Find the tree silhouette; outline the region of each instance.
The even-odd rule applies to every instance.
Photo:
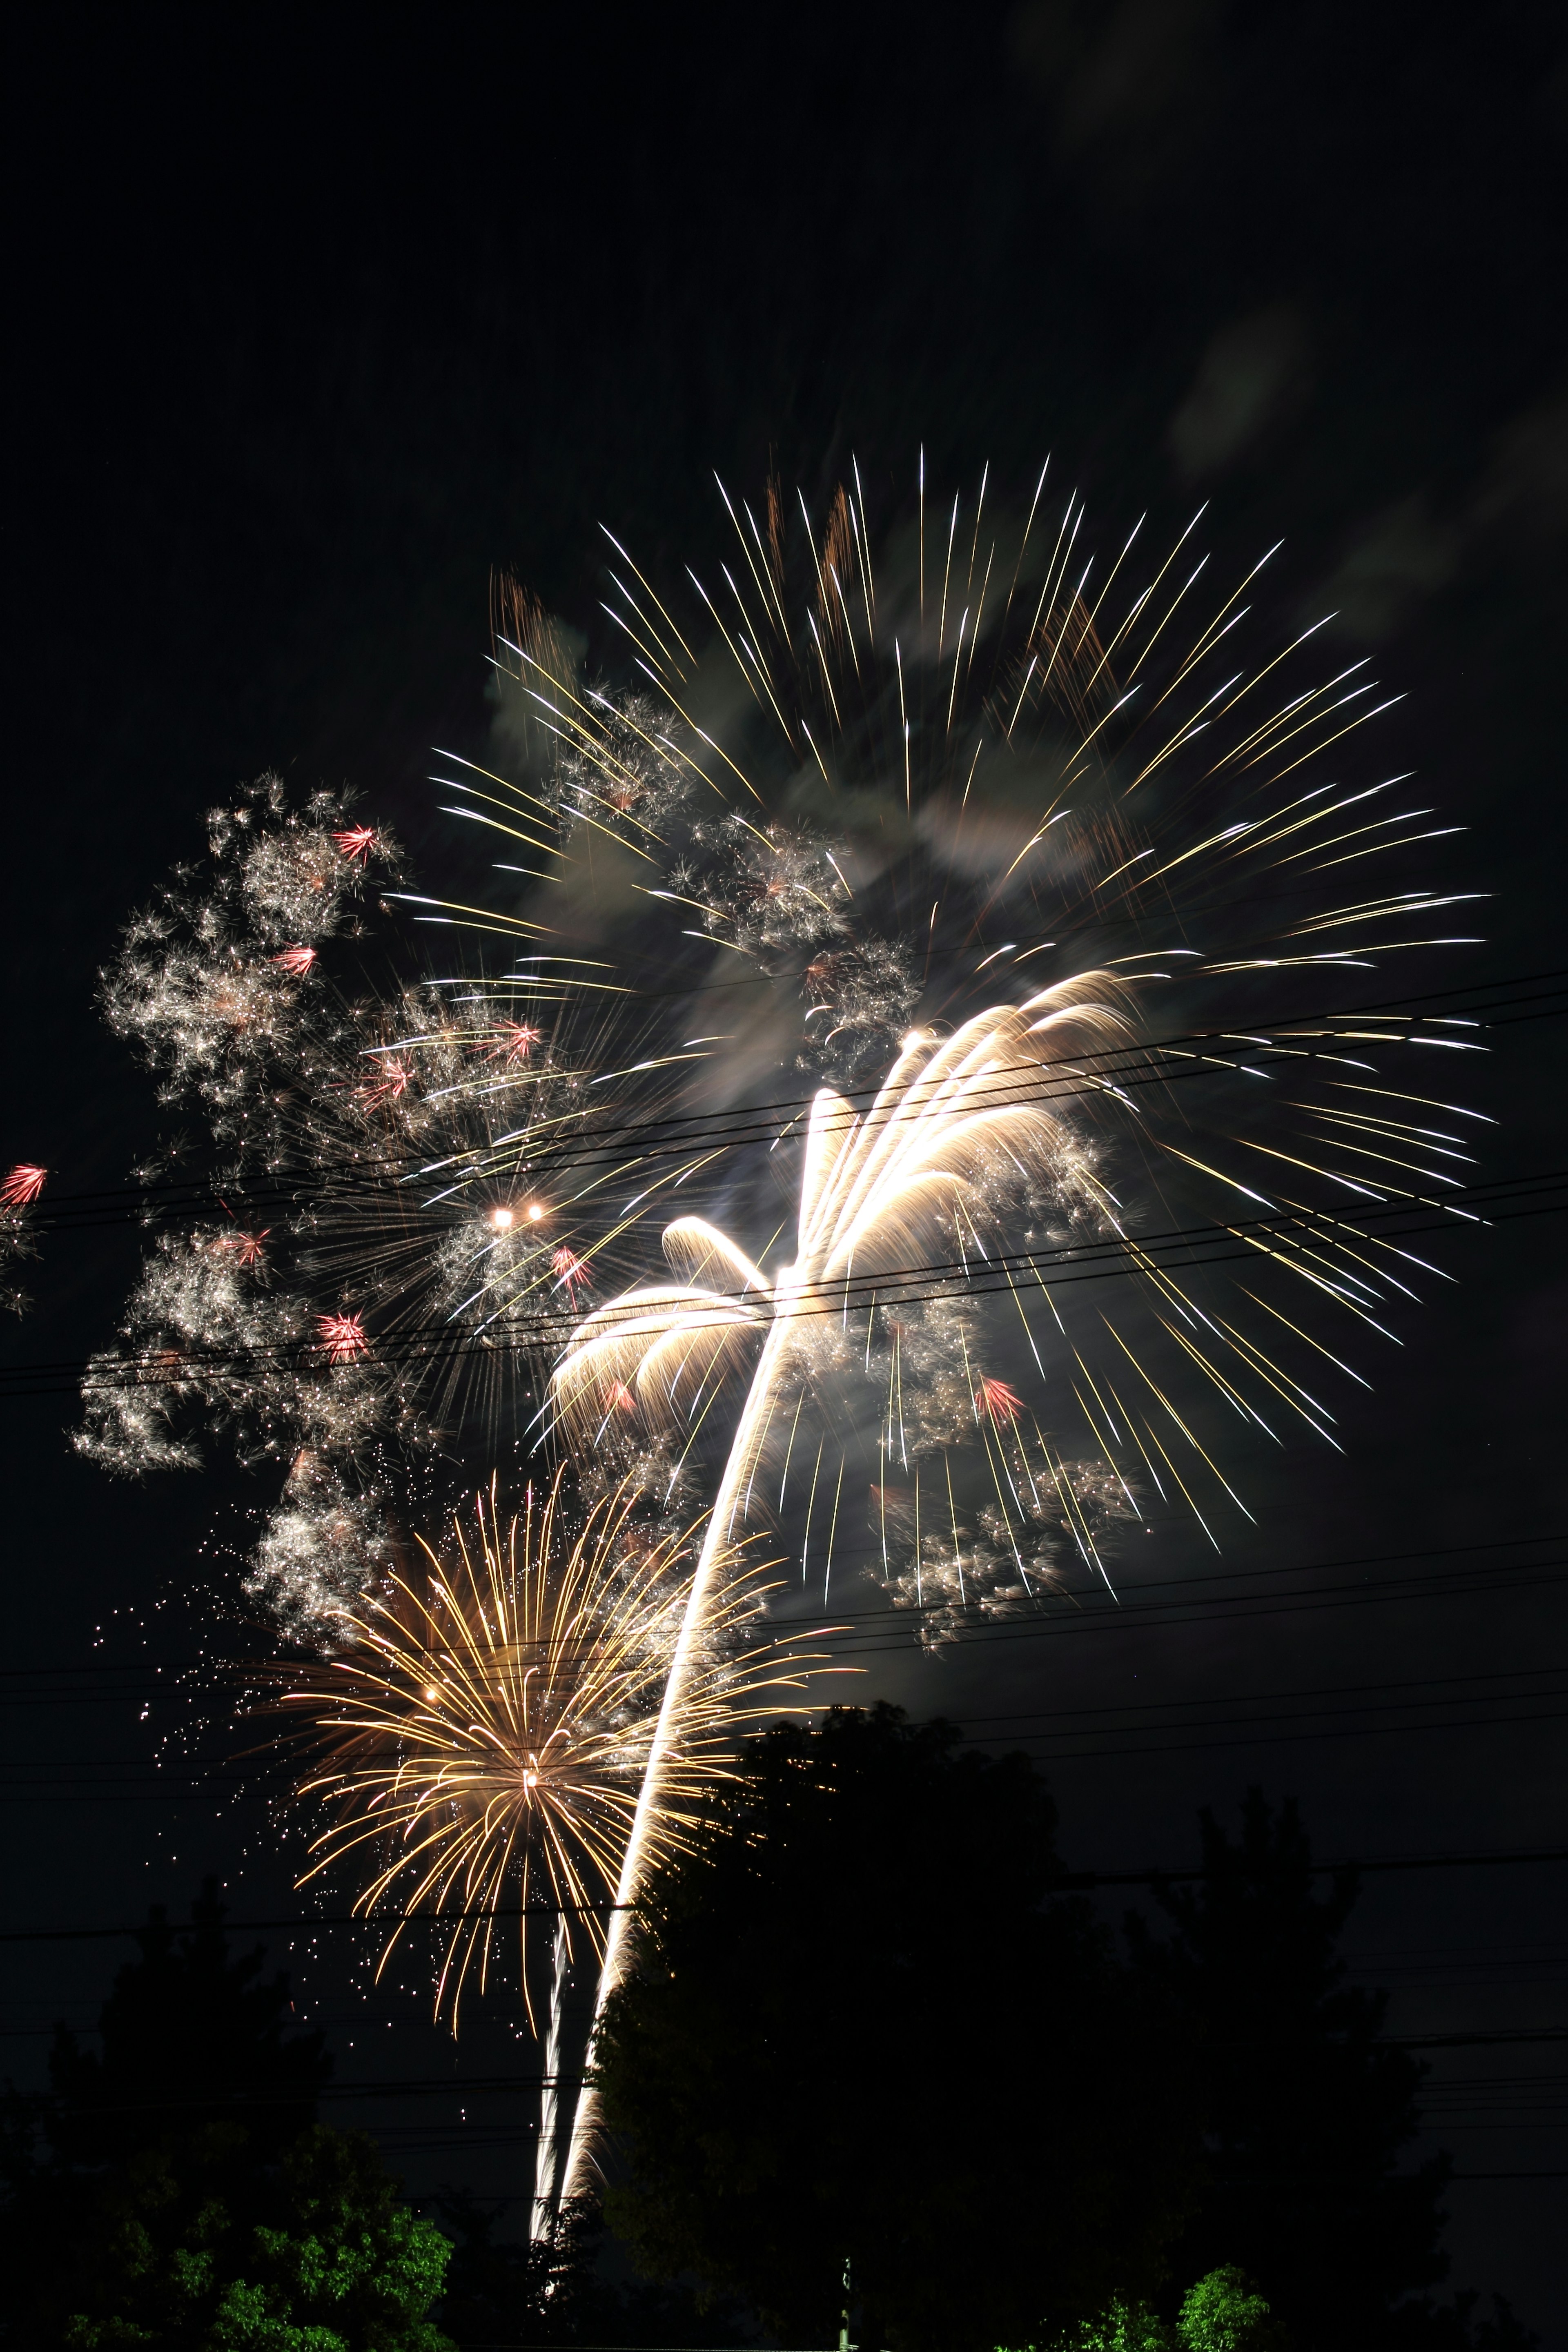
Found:
[[[24,2348],[67,2346],[87,2352],[134,2345],[168,2352],[441,2352],[448,2340],[424,2319],[439,2290],[449,2245],[432,2226],[408,2211],[368,2137],[334,2132],[312,2120],[330,2066],[318,2034],[289,2032],[288,1978],[263,1979],[260,1952],[231,1958],[222,1928],[223,1908],[210,1882],[183,1930],[155,1910],[140,1936],[141,1956],[120,1971],[101,2014],[100,2052],[89,2052],[58,2028],[50,2061],[51,2093],[5,2101],[5,2203],[0,2214],[0,2341]]]
[[[781,1727],[751,1744],[698,1849],[662,1871],[643,1904],[637,1973],[607,2011],[601,2057],[607,2115],[631,2142],[631,2180],[611,2190],[607,2210],[641,2266],[664,2278],[687,2271],[751,2299],[794,2331],[836,2326],[845,2256],[864,2311],[858,2340],[958,2352],[1026,2339],[1154,2280],[1184,2194],[1183,2137],[1168,2040],[1082,1906],[1056,1895],[1055,1809],[1028,1759],[960,1753],[957,1732],[884,1707],[831,1711],[819,1731]]]
[[[1247,1795],[1236,1840],[1205,1811],[1200,1815],[1204,1875],[1195,1888],[1156,1888],[1156,1901],[1174,1930],[1163,1941],[1136,1916],[1126,1923],[1136,1966],[1172,2005],[1195,2053],[1208,2159],[1204,2190],[1173,2256],[1180,2274],[1190,2276],[1232,2262],[1255,2277],[1300,2352],[1396,2352],[1398,2347],[1486,2345],[1500,2352],[1531,2343],[1500,2299],[1498,2318],[1471,2333],[1472,2296],[1440,2311],[1421,2292],[1447,2276],[1442,2195],[1451,2165],[1444,2154],[1401,2171],[1398,2159],[1418,2128],[1416,2096],[1426,2068],[1407,2053],[1383,2041],[1387,1994],[1348,1987],[1337,1943],[1359,1893],[1353,1868],[1337,1872],[1324,1886],[1293,1801],[1274,1810],[1256,1788]]]

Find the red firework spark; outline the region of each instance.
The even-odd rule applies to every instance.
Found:
[[[342,856],[348,862],[358,862],[364,866],[377,840],[375,829],[370,826],[353,826],[333,833],[331,837]]]
[[[316,1318],[320,1344],[330,1362],[338,1365],[351,1363],[368,1353],[369,1343],[359,1317],[352,1314],[325,1314]]]
[[[378,1066],[381,1074],[377,1080],[358,1089],[361,1100],[369,1108],[400,1098],[406,1091],[413,1076],[411,1066],[398,1056],[388,1056],[379,1061]]]
[[[0,1182],[0,1204],[8,1207],[25,1207],[37,1199],[44,1186],[47,1172],[44,1167],[27,1163],[18,1163],[12,1168]]]
[[[530,1057],[532,1048],[541,1042],[543,1032],[536,1027],[510,1022],[499,1024],[494,1039],[486,1048],[487,1058],[503,1060],[509,1066]]]
[[[1017,1420],[1024,1409],[1024,1400],[1008,1385],[999,1381],[983,1376],[974,1393],[975,1411],[997,1426]]]
[[[567,1289],[569,1297],[574,1299],[576,1287],[590,1286],[591,1276],[585,1262],[576,1255],[570,1247],[563,1245],[552,1253],[552,1265],[559,1284]]]
[[[624,1382],[617,1379],[611,1382],[607,1393],[607,1403],[610,1408],[630,1412],[637,1411],[637,1399],[631,1389]]]
[[[271,1229],[264,1229],[258,1234],[237,1233],[218,1237],[214,1246],[234,1255],[242,1266],[253,1266],[264,1261],[264,1244]]]
[[[271,958],[271,962],[281,969],[290,977],[301,977],[310,972],[316,960],[316,951],[311,946],[294,943]]]

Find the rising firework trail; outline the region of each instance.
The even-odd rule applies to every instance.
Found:
[[[858,469],[829,499],[822,528],[771,484],[758,510],[724,496],[736,537],[711,588],[691,572],[684,611],[612,540],[610,606],[638,680],[618,695],[585,679],[540,612],[517,596],[498,628],[497,669],[521,760],[447,773],[456,803],[481,825],[530,822],[566,862],[592,851],[616,901],[616,941],[714,1003],[726,1052],[689,1090],[715,1114],[785,1096],[789,1068],[814,1079],[795,1121],[730,1147],[703,1181],[721,1216],[684,1215],[666,1230],[673,1282],[640,1284],[584,1318],[552,1378],[566,1442],[659,1428],[706,1465],[715,1544],[765,1517],[829,1586],[835,1546],[868,1521],[886,1588],[937,1638],[971,1615],[1027,1612],[1079,1576],[1108,1581],[1118,1522],[1185,1514],[1214,1544],[1247,1507],[1223,1456],[1230,1435],[1279,1445],[1291,1429],[1339,1445],[1337,1384],[1366,1384],[1352,1358],[1433,1267],[1357,1223],[1356,1210],[1444,1200],[1467,1163],[1477,1115],[1431,1093],[1430,1046],[1475,1051],[1465,1024],[1321,1013],[1326,983],[1456,946],[1449,911],[1477,893],[1408,880],[1408,858],[1449,835],[1398,776],[1344,774],[1365,721],[1387,707],[1361,661],[1313,676],[1321,625],[1237,652],[1270,557],[1216,595],[1191,527],[1140,572],[1142,526],[1102,553],[1075,493],[1047,521],[1046,475],[1020,526],[955,499],[938,527],[918,512],[878,533]],[[1237,1276],[1154,1259],[1139,1232],[1204,1225],[1238,1235],[1258,1213],[1278,1222]],[[1126,1254],[1126,1297],[1108,1307],[1047,1293],[1032,1253],[1062,1260],[1113,1239]],[[781,1271],[745,1235],[775,1228],[781,1150],[793,1159],[795,1253]],[[706,1553],[692,1581],[691,1633],[721,1577]],[[568,2181],[584,2184],[592,2105],[580,2109]],[[635,1829],[620,1884],[628,1901],[642,1881]],[[616,1928],[600,1993],[625,1964]]]
[[[472,1973],[481,1992],[494,1960],[499,1914],[521,1909],[521,1980],[534,2021],[526,1935],[530,1902],[553,1908],[548,2038],[558,2059],[564,1974],[579,1942],[598,1954],[634,1817],[649,1858],[677,1850],[744,1727],[796,1706],[812,1659],[772,1643],[746,1651],[742,1639],[763,1605],[763,1586],[731,1545],[704,1542],[700,1527],[651,1540],[637,1515],[637,1489],[621,1489],[573,1524],[558,1474],[543,1492],[530,1486],[521,1513],[504,1517],[495,1480],[453,1524],[440,1550],[426,1547],[423,1576],[393,1578],[379,1601],[342,1615],[340,1657],[292,1674],[272,1707],[292,1719],[291,1740],[315,1755],[298,1780],[296,1800],[330,1814],[300,1885],[357,1870],[356,1912],[396,1911],[377,1976],[416,1916],[446,1923],[434,2001],[457,2031],[461,1997]],[[696,1628],[688,1605],[694,1554],[724,1563],[725,1592]],[[657,1793],[650,1796],[647,1765],[657,1727],[663,1759]],[[671,1698],[669,1664],[679,1643],[684,1658],[679,1695]],[[544,2141],[553,2152],[553,2089],[547,2085]]]
[[[590,676],[574,636],[510,584],[496,597],[494,734],[485,761],[444,761],[444,804],[498,853],[490,907],[404,888],[391,842],[327,794],[297,808],[271,783],[214,814],[210,867],[135,926],[104,990],[110,1016],[213,1137],[208,1213],[166,1218],[114,1348],[88,1374],[85,1449],[121,1471],[192,1463],[213,1436],[282,1475],[247,1586],[291,1630],[368,1660],[406,1528],[437,1470],[531,1446],[565,1467],[579,1515],[626,1508],[645,1545],[684,1544],[702,1500],[711,1511],[679,1608],[643,1598],[659,1630],[599,1880],[636,1899],[688,1744],[685,1713],[728,1604],[731,1549],[755,1538],[789,1561],[796,1609],[826,1606],[848,1560],[863,1560],[926,1643],[1111,1586],[1125,1530],[1184,1526],[1216,1548],[1247,1525],[1246,1454],[1298,1443],[1334,1448],[1402,1310],[1438,1272],[1385,1228],[1404,1210],[1456,1216],[1481,1122],[1446,1082],[1482,1045],[1469,1018],[1413,1011],[1474,891],[1451,868],[1455,835],[1404,776],[1364,765],[1365,723],[1389,707],[1362,660],[1323,663],[1324,625],[1277,627],[1268,611],[1272,550],[1234,587],[1216,589],[1194,522],[1148,561],[1142,524],[1100,545],[1081,502],[1041,479],[1010,516],[989,484],[929,509],[923,461],[911,510],[878,515],[858,467],[823,499],[724,499],[724,551],[676,592],[609,540],[607,603],[619,675]],[[445,969],[373,971],[363,942],[377,908],[442,944]],[[584,2184],[594,2117],[578,2110],[568,2185]],[[626,1958],[613,1929],[600,1998]]]

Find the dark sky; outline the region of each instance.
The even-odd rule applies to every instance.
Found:
[[[43,1161],[60,1193],[118,1184],[155,1129],[151,1091],[96,1019],[93,982],[126,916],[200,840],[211,799],[264,768],[360,788],[431,873],[463,870],[426,783],[429,747],[482,748],[489,570],[507,564],[596,644],[600,519],[666,569],[714,535],[713,470],[752,483],[770,459],[814,495],[856,449],[864,466],[1030,481],[1049,447],[1098,509],[1179,526],[1204,496],[1233,570],[1283,536],[1292,594],[1408,698],[1384,738],[1470,837],[1494,977],[1560,964],[1568,436],[1563,322],[1568,64],[1558,8],[1041,1],[1015,9],[737,11],[709,18],[505,9],[93,14],[13,21],[8,61],[6,1160]],[[1268,1484],[1254,1547],[1181,1613],[1068,1638],[873,1655],[867,1687],[1009,1736],[1005,1709],[1087,1729],[1045,1740],[1073,1863],[1105,1869],[1192,1858],[1198,1804],[1233,1811],[1248,1781],[1299,1794],[1325,1855],[1460,1854],[1564,1843],[1561,1240],[1547,1215],[1468,1240],[1331,1470],[1303,1450]],[[147,1785],[182,1705],[156,1696],[153,1667],[191,1656],[255,1495],[222,1478],[117,1488],[66,1450],[68,1397],[6,1402],[6,1914],[16,1927],[123,1922],[216,1869],[247,1917],[298,1909],[267,1818]],[[1450,1869],[1373,1878],[1351,1935],[1357,1969],[1396,1988],[1394,2030],[1409,2033],[1563,2028],[1568,1958],[1563,1866]],[[1559,2207],[1568,2148],[1568,2072],[1552,2042],[1507,2042],[1436,2053],[1433,2130],[1456,2153],[1455,2278],[1510,2290],[1554,2352],[1568,2345]],[[366,1996],[345,1959],[298,1953],[300,1996],[331,2017],[343,2077],[484,2073],[520,2061],[499,2013],[453,2056],[407,1990]],[[113,1228],[49,1241],[12,1359],[67,1362],[107,1340],[138,1244]],[[438,2098],[395,2109],[410,2180],[521,2189],[527,2100]],[[1495,1173],[1563,1166],[1561,1024],[1500,1031],[1484,1100],[1502,1119]],[[59,2007],[85,2021],[120,1945],[13,1948],[0,1982],[5,2047],[26,2075]],[[1140,1601],[1204,1564],[1172,1549],[1141,1576]]]

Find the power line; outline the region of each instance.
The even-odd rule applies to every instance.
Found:
[[[1103,1073],[1121,1086],[1165,1083],[1179,1076],[1203,1075],[1203,1069],[1172,1070],[1155,1059],[1145,1067],[1129,1056],[1199,1055],[1205,1067],[1240,1067],[1224,1056],[1203,1056],[1205,1045],[1228,1045],[1277,1060],[1318,1057],[1312,1051],[1215,1026],[1095,1049],[1093,1055],[1067,1055],[1008,1066],[988,1090],[999,1091],[1009,1076],[1063,1070],[1073,1082],[1049,1100],[1104,1091]],[[814,1097],[801,1096],[734,1110],[670,1113],[620,1131],[616,1140],[619,1156],[632,1141],[641,1158],[780,1139],[811,1106]],[[1377,1017],[1427,1021],[1442,1015],[1396,1013],[1394,1007],[1441,1003],[1457,1003],[1568,976],[1553,971],[1288,1016],[1269,1024],[1280,1036],[1315,1023]],[[171,1208],[191,1207],[214,1197],[221,1178],[180,1180],[58,1197],[35,1217],[36,1230],[68,1229],[62,1211],[118,1200],[144,1204],[160,1192],[189,1194]],[[296,1181],[224,1186],[249,1201],[285,1202],[296,1197],[299,1182],[342,1174],[361,1179],[420,1171],[420,1156],[386,1154],[378,1160],[357,1157],[299,1171]],[[536,1169],[575,1164],[574,1154],[609,1150],[609,1139],[543,1145],[530,1165]],[[1535,997],[1502,996],[1495,1003],[1473,1007],[1479,1026],[1508,1025],[1499,1017],[1515,1004],[1534,1004],[1563,991],[1548,987]],[[880,1081],[841,1089],[847,1100],[874,1103]],[[121,1221],[86,1216],[69,1223],[93,1223]],[[781,1127],[758,1124],[787,1114]],[[1519,1017],[1560,1017],[1557,1012]]]
[[[224,1918],[216,1923],[224,1935],[304,1931],[331,1927],[386,1927],[416,1922],[450,1926],[473,1919],[500,1920],[604,1915],[637,1906],[606,1900],[591,1904],[541,1904],[440,1912],[327,1913],[266,1918]],[[1491,1850],[1340,1860],[1304,1865],[1307,1874],[1317,1877],[1353,1872],[1360,1875],[1447,1869],[1547,1865],[1568,1862],[1568,1847],[1525,1850]],[[1173,1869],[1154,1867],[1128,1871],[1064,1872],[1052,1881],[1052,1891],[1074,1892],[1124,1885],[1159,1886],[1202,1884],[1210,1874],[1203,1868]],[[145,1921],[125,1925],[0,1931],[0,1945],[100,1940],[143,1936],[153,1923]],[[158,1931],[184,1937],[198,1932],[197,1925],[162,1921]],[[1293,1873],[1300,1864],[1279,1864],[1280,1873]]]
[[[1045,1289],[1139,1274],[1141,1259],[1182,1253],[1197,1270],[1237,1261],[1255,1264],[1265,1235],[1289,1241],[1298,1231],[1331,1244],[1342,1235],[1374,1241],[1364,1228],[1394,1219],[1437,1216],[1395,1228],[1400,1240],[1563,1213],[1568,1201],[1519,1206],[1534,1192],[1560,1192],[1568,1182],[1568,1171],[1550,1171],[1455,1189],[1446,1200],[1415,1196],[1357,1213],[1356,1222],[1303,1210],[1143,1236],[1118,1237],[847,1276],[816,1286],[820,1304],[792,1306],[791,1313],[805,1318],[920,1303],[958,1286],[967,1297],[1018,1293],[1015,1266],[1027,1275],[1022,1287]],[[12,1384],[0,1394],[38,1396],[181,1387],[201,1373],[300,1366],[322,1360],[320,1342],[304,1339],[239,1352],[184,1344],[147,1358],[79,1360],[17,1365],[0,1370],[0,1379]],[[551,1352],[565,1344],[584,1318],[579,1306],[517,1318],[502,1327],[507,1337],[374,1339],[369,1366],[439,1364],[471,1356],[496,1357]],[[716,1305],[744,1304],[755,1295],[744,1289],[712,1293]],[[710,1325],[692,1318],[683,1329],[731,1328],[731,1316],[715,1314]],[[1492,1213],[1483,1217],[1458,1206],[1471,1201]],[[1001,1273],[1002,1280],[984,1279],[975,1266]]]
[[[1367,1684],[1321,1685],[1257,1694],[1114,1702],[1100,1706],[1010,1712],[992,1717],[963,1717],[966,1725],[1062,1723],[1062,1732],[1018,1732],[1016,1738],[1078,1737],[1074,1718],[1106,1716],[1144,1715],[1218,1705],[1241,1707],[1280,1700],[1350,1697],[1363,1693],[1454,1689],[1475,1683],[1529,1682],[1568,1673],[1568,1664],[1546,1666],[1492,1669],[1459,1675],[1436,1675]],[[1445,1699],[1383,1699],[1367,1696],[1359,1707],[1340,1712],[1377,1711],[1452,1703]],[[146,1757],[100,1757],[86,1759],[79,1769],[84,1775],[118,1767],[144,1769]],[[46,1780],[60,1775],[60,1766],[26,1759],[0,1765],[0,1774],[35,1773]],[[232,1757],[194,1757],[181,1759],[193,1774],[212,1766],[231,1771],[237,1762]],[[1491,1701],[1478,1699],[1475,1703],[1508,1704],[1519,1696],[1568,1696],[1567,1683],[1563,1690],[1547,1693],[1498,1693]],[[1277,1713],[1255,1718],[1260,1725],[1290,1719]],[[1000,1740],[1016,1735],[990,1734]],[[1314,1715],[1329,1710],[1309,1709]]]
[[[1118,1618],[1165,1605],[1165,1597],[1182,1587],[1327,1573],[1352,1569],[1402,1566],[1414,1561],[1444,1560],[1484,1553],[1518,1551],[1568,1541],[1568,1528],[1509,1538],[1487,1538],[1467,1544],[1424,1548],[1390,1554],[1338,1556],[1331,1559],[1260,1567],[1237,1566],[1122,1584],[1121,1595],[1146,1590],[1159,1597],[1151,1603],[1120,1601],[1115,1606]],[[196,1657],[159,1661],[90,1661],[85,1669],[79,1664],[0,1667],[0,1685],[39,1677],[81,1674],[175,1675],[215,1668],[212,1658]],[[822,1629],[823,1635],[873,1622],[907,1626],[946,1607],[943,1603],[907,1609],[880,1605],[863,1611],[837,1610],[835,1627]],[[82,1703],[85,1698],[105,1697],[132,1703],[141,1696],[170,1697],[178,1695],[177,1685],[153,1682],[131,1690],[41,1695],[37,1700],[9,1698],[0,1690],[0,1705]],[[1568,1565],[1567,1561],[1504,1561],[1502,1572]],[[807,1629],[777,1619],[780,1642],[807,1638]],[[230,1661],[236,1673],[273,1668],[270,1659]],[[877,1556],[877,1547],[845,1548],[837,1557],[857,1559]],[[1424,1579],[1384,1579],[1379,1585],[1395,1589]],[[1367,1580],[1344,1590],[1361,1591]],[[1254,1596],[1245,1593],[1233,1597],[1247,1601]],[[1079,1630],[1070,1620],[1063,1630]],[[1196,1607],[1203,1602],[1173,1604]]]

